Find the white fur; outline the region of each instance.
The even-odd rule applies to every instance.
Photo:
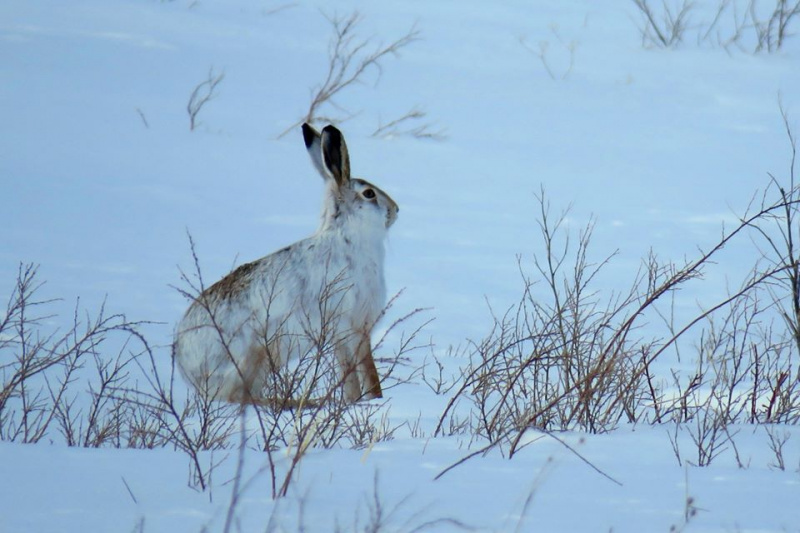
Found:
[[[384,275],[384,241],[388,228],[396,218],[397,206],[390,197],[368,182],[350,178],[348,153],[341,134],[331,126],[319,133],[304,124],[304,135],[311,158],[326,184],[321,225],[315,234],[284,249],[239,268],[208,289],[193,302],[177,327],[173,354],[184,375],[201,391],[216,398],[240,401],[258,401],[262,396],[271,370],[270,364],[281,366],[314,350],[315,335],[324,330],[341,366],[346,398],[352,402],[369,395],[364,366],[355,358],[361,342],[369,349],[369,334],[387,302]],[[374,200],[361,196],[368,188],[375,192]],[[272,362],[263,359],[268,347]],[[368,363],[374,365],[370,351]]]

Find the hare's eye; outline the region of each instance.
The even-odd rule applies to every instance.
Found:
[[[363,196],[367,199],[374,199],[376,196],[375,190],[367,188],[362,193]]]

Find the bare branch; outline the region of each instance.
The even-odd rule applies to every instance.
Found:
[[[322,115],[324,108],[332,108],[348,118],[354,114],[338,104],[335,99],[353,85],[363,83],[367,74],[372,71],[377,74],[375,84],[380,77],[385,59],[391,55],[396,56],[405,47],[419,39],[420,31],[414,26],[404,35],[389,43],[372,46],[372,39],[363,39],[357,36],[357,30],[362,18],[358,12],[354,12],[347,16],[326,16],[334,32],[329,42],[328,65],[323,82],[312,90],[312,97],[307,111],[303,117],[284,130],[278,137],[282,137],[304,122],[309,123],[322,121],[329,122],[341,122],[342,118]]]
[[[187,111],[190,121],[190,131],[194,131],[200,124],[198,120],[198,116],[206,104],[218,96],[217,87],[223,80],[225,75],[224,72],[215,75],[213,67],[209,71],[207,78],[203,81],[196,85],[190,96],[187,106]]]

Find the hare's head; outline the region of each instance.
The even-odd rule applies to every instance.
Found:
[[[306,147],[317,170],[326,182],[328,192],[323,211],[323,228],[344,224],[386,230],[395,222],[399,209],[393,199],[379,188],[363,179],[351,178],[349,156],[346,144],[342,133],[332,125],[328,125],[319,132],[307,124],[303,124],[302,129]]]

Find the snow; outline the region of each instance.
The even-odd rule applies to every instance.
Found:
[[[677,261],[713,244],[765,183],[768,171],[785,177],[790,154],[778,107],[779,98],[797,125],[800,39],[792,38],[778,54],[753,54],[695,43],[694,33],[676,50],[643,49],[632,2],[448,1],[326,2],[95,0],[77,2],[6,0],[0,5],[0,185],[0,287],[6,300],[21,261],[39,263],[43,298],[60,298],[51,326],[65,328],[78,297],[82,308],[123,312],[129,319],[154,321],[145,329],[154,345],[166,346],[187,303],[177,291],[179,269],[192,270],[187,231],[194,237],[206,281],[311,233],[317,226],[322,186],[307,158],[299,128],[277,137],[306,112],[311,90],[325,74],[330,26],[322,13],[362,13],[361,34],[388,43],[416,24],[422,38],[386,60],[380,79],[373,73],[336,101],[355,115],[340,125],[348,140],[354,171],[390,193],[401,207],[387,244],[387,279],[390,294],[404,288],[397,314],[422,306],[434,321],[422,331],[440,353],[486,334],[491,322],[486,302],[501,310],[516,301],[522,288],[516,257],[528,266],[537,250],[535,194],[543,187],[556,212],[572,203],[568,225],[578,229],[595,217],[595,258],[620,250],[601,281],[606,287],[626,287],[649,249]],[[679,436],[685,462],[679,466],[664,426],[625,427],[606,435],[562,434],[582,456],[622,485],[607,479],[550,436],[536,440],[510,461],[494,451],[432,479],[472,450],[468,436],[429,437],[446,400],[418,383],[391,389],[387,406],[393,426],[420,418],[426,437],[413,437],[404,425],[393,439],[366,450],[310,450],[286,499],[272,501],[263,454],[247,450],[244,479],[253,478],[236,509],[242,531],[279,530],[355,530],[367,523],[375,485],[395,530],[411,530],[431,520],[450,519],[490,531],[665,531],[683,525],[687,494],[698,509],[687,525],[691,531],[794,531],[800,528],[800,433],[793,426],[785,451],[787,470],[776,469],[764,429],[741,427],[735,443],[748,468],[739,468],[730,448],[707,468],[686,466],[693,445],[687,433]],[[181,451],[66,448],[57,433],[36,445],[0,442],[0,531],[180,531],[223,530],[237,459],[236,449],[202,456],[211,463],[223,458],[207,494],[188,486],[188,459]],[[687,312],[737,283],[752,264],[753,249],[745,244],[727,249],[716,269],[680,293],[678,310]],[[425,120],[447,133],[443,141],[370,137],[376,128],[418,106],[428,113]],[[226,74],[217,97],[202,110],[199,129],[191,133],[185,108],[191,91],[212,70]],[[544,40],[554,80],[535,53]],[[431,530],[456,529],[444,520]],[[571,70],[568,43],[575,42]],[[449,371],[462,362],[447,359]]]
[[[243,531],[263,531],[270,519],[280,531],[298,531],[302,522],[312,531],[330,530],[336,521],[348,532],[358,520],[364,526],[376,490],[385,511],[394,511],[388,524],[403,532],[433,520],[456,519],[481,531],[616,531],[666,531],[683,523],[687,496],[692,498],[697,515],[689,521],[691,531],[792,531],[797,527],[800,486],[796,472],[767,469],[765,454],[753,455],[754,464],[746,470],[725,461],[707,468],[678,468],[663,429],[646,427],[600,436],[567,436],[572,446],[623,485],[619,486],[600,475],[551,438],[537,440],[512,462],[493,455],[452,470],[436,482],[431,479],[464,452],[455,439],[412,440],[402,439],[375,445],[370,451],[348,450],[312,451],[303,461],[296,484],[285,499],[271,501],[267,477],[258,469],[265,466],[257,453],[247,454],[245,479],[254,478],[238,507]],[[5,488],[1,503],[4,531],[130,531],[143,519],[145,531],[200,531],[205,525],[216,531],[223,524],[229,503],[229,483],[236,461],[232,456],[221,465],[211,496],[186,488],[186,467],[183,458],[167,450],[85,450],[43,445],[25,446],[3,443],[0,448],[4,458],[0,466]],[[755,450],[763,449],[764,434],[743,441]],[[440,531],[458,530],[442,522]],[[529,494],[533,499],[524,511]]]

